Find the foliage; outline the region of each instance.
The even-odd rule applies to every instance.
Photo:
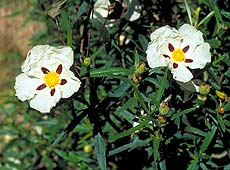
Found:
[[[133,169],[176,169],[186,169],[190,170],[199,169],[222,169],[226,170],[230,168],[229,142],[230,124],[230,105],[229,101],[230,67],[229,53],[230,45],[229,29],[230,25],[230,20],[229,4],[227,0],[219,1],[200,0],[196,1],[149,1],[139,0],[141,7],[141,17],[134,21],[129,21],[125,16],[126,8],[119,11],[116,5],[105,20],[91,17],[95,0],[70,0],[58,1],[38,0],[33,2],[33,7],[27,20],[38,20],[45,23],[46,27],[32,37],[32,44],[68,45],[74,49],[75,57],[75,62],[72,69],[81,80],[82,85],[79,91],[69,99],[64,99],[48,114],[41,114],[29,108],[28,103],[20,103],[14,95],[6,94],[0,106],[1,120],[0,131],[2,143],[1,148],[0,170],[17,169]],[[145,52],[149,41],[149,36],[156,28],[166,25],[177,27],[188,22],[203,32],[205,41],[211,44],[212,62],[202,70],[192,70],[196,81],[200,84],[204,83],[211,86],[210,92],[206,94],[195,92],[191,84],[179,84],[173,80],[170,72],[165,68],[150,69],[147,65]],[[166,98],[169,109],[162,112],[162,103]],[[144,72],[137,72],[141,62],[145,62]],[[112,26],[106,23],[111,22]],[[137,121],[138,125],[133,126]]]

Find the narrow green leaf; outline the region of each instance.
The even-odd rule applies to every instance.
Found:
[[[65,138],[67,137],[67,133],[65,131],[60,134],[59,135],[56,139],[52,144],[52,146],[54,146],[64,139]]]
[[[140,34],[138,36],[138,40],[140,41],[142,49],[145,51],[146,51],[148,45],[148,41],[144,35]]]
[[[67,153],[62,150],[58,149],[54,149],[54,152],[58,155],[66,160],[68,160],[68,158]]]
[[[198,160],[196,158],[194,161],[193,159],[187,169],[188,170],[194,170],[198,169],[197,162],[198,164]]]
[[[193,25],[192,21],[191,12],[191,11],[188,4],[187,0],[183,1],[185,2],[186,9],[189,19],[190,25]]]
[[[226,128],[225,129],[225,124],[223,118],[220,114],[217,114],[217,118],[218,124],[219,124],[221,129],[222,129],[223,132],[225,132]]]
[[[208,170],[208,169],[204,163],[200,163],[200,166],[202,170]]]
[[[101,48],[97,49],[97,51],[90,56],[91,61],[95,60],[96,56],[98,56],[99,53],[103,51],[102,50],[106,49],[105,48],[106,43],[103,45],[99,47]]]
[[[103,138],[99,132],[95,137],[94,140],[95,144],[96,156],[98,162],[101,169],[102,170],[106,170],[106,163],[105,148],[105,143]]]
[[[88,3],[85,1],[83,1],[83,2],[80,6],[77,12],[77,18],[78,18],[84,13],[86,13],[88,7]]]
[[[192,108],[186,109],[182,111],[178,112],[174,114],[173,115],[171,119],[173,120],[174,119],[181,116],[189,113],[197,109],[198,107],[199,109],[199,106],[195,106]]]
[[[124,83],[123,83],[116,89],[110,93],[109,94],[110,97],[121,97],[125,95],[127,91],[130,87],[130,84],[126,82]]]
[[[147,144],[147,142],[143,140],[137,139],[134,140],[134,141],[128,144],[122,146],[110,151],[108,156],[114,155],[118,153],[122,152],[129,149],[134,149],[136,148]]]
[[[120,133],[116,135],[111,137],[110,142],[113,142],[119,139],[129,135],[132,133],[133,133],[138,130],[146,126],[147,123],[148,125],[149,121],[150,120],[146,120],[142,122],[138,125],[127,130]]]
[[[221,14],[227,18],[230,19],[230,12],[222,11],[221,10]]]
[[[200,148],[200,153],[202,153],[206,150],[213,138],[216,132],[217,128],[218,127],[214,126],[211,128],[211,131],[207,133],[203,142],[203,143]]]
[[[71,47],[72,47],[72,28],[69,17],[65,11],[63,11],[61,15],[62,27],[64,27],[65,30],[67,35],[67,45]]]
[[[159,154],[159,145],[160,147],[161,138],[157,137],[154,137],[153,141],[153,145],[154,159],[155,162],[158,160],[160,155]]]
[[[205,136],[206,134],[206,132],[204,132],[201,130],[197,128],[193,127],[187,127],[186,126],[185,131],[193,134],[197,134],[201,136]]]
[[[156,103],[157,109],[159,107],[161,99],[164,93],[166,87],[167,79],[168,70],[167,68],[164,74],[164,76],[161,82],[159,90],[157,92]]]
[[[93,77],[101,77],[115,75],[131,75],[133,72],[131,70],[123,68],[103,68],[101,69],[94,69],[90,71],[90,76]]]
[[[203,24],[208,23],[208,21],[212,18],[210,17],[214,16],[215,12],[214,14],[214,11],[212,11],[207,15],[197,24],[197,28]]]
[[[41,125],[39,126],[43,125],[52,126],[57,124],[57,122],[55,121],[40,121],[35,124],[37,125]]]

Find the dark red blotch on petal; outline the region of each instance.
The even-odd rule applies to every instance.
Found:
[[[189,45],[187,45],[187,46],[183,48],[183,52],[186,53],[188,51],[189,47]]]
[[[174,69],[178,67],[178,64],[177,63],[173,63],[173,67]]]
[[[50,72],[47,68],[43,67],[41,67],[41,69],[44,74],[48,74]]]
[[[53,88],[52,90],[51,88],[50,95],[53,96],[55,92],[55,88]]]
[[[57,75],[58,74],[61,74],[62,70],[62,64],[60,64],[56,70]]]
[[[169,42],[168,47],[169,51],[172,52],[174,51],[174,48],[172,44],[170,43]]]
[[[162,55],[166,58],[169,58],[170,60],[170,56],[169,56],[165,54]]]
[[[63,85],[67,83],[67,80],[66,79],[62,79],[60,83],[60,85]]]
[[[185,59],[185,61],[183,62],[190,63],[194,61],[191,59]]]
[[[36,90],[41,90],[47,87],[46,86],[45,84],[40,84],[42,85],[38,86]]]

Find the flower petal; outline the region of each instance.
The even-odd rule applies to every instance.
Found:
[[[15,86],[14,87],[16,91],[16,93],[15,95],[22,101],[28,100],[34,97],[34,96],[36,92],[36,88],[43,83],[41,80],[35,78],[31,78],[25,74],[23,73],[19,75],[16,78]]]
[[[167,25],[167,26],[162,27],[157,29],[152,33],[151,33],[150,37],[151,41],[158,44],[160,48],[162,45],[166,45],[168,48],[168,44],[170,43],[176,48],[180,47],[179,46],[180,40],[181,42],[182,37],[179,33],[175,28],[172,28]]]
[[[108,0],[97,0],[94,5],[94,13],[93,18],[97,18],[102,19],[107,17],[108,15],[108,6],[110,5],[110,1]]]
[[[61,98],[60,91],[57,89],[55,89],[55,92],[53,96],[51,96],[50,91],[51,93],[51,89],[49,88],[47,88],[41,91],[39,91],[39,93],[30,101],[30,105],[32,109],[33,108],[37,110],[42,113],[49,113],[50,111],[57,103]]]
[[[39,45],[35,46],[28,52],[27,57],[23,65],[22,66],[22,72],[27,73],[25,72],[29,72],[31,68],[37,67],[39,63],[43,58],[44,57],[48,55],[50,47],[49,45]]]
[[[74,56],[73,51],[71,47],[65,47],[61,46],[59,47],[52,47],[51,52],[51,56],[50,54],[49,59],[53,61],[56,60],[58,61],[67,68],[70,68],[73,64],[73,60]]]
[[[73,72],[72,72],[68,70],[64,70],[62,76],[61,74],[61,78],[65,79],[66,81],[66,83],[62,85],[60,85],[58,86],[62,96],[62,98],[67,98],[69,97],[79,90],[81,84],[80,80],[76,77],[74,76]]]
[[[171,68],[171,71],[173,75],[173,78],[178,81],[185,83],[191,80],[193,77],[192,73],[183,65],[182,64],[178,64],[178,67],[175,69]]]
[[[33,76],[38,78],[42,78],[43,76],[43,72],[41,72],[41,68],[44,67],[50,67],[48,68],[51,72],[51,70],[56,70],[57,67],[61,64],[65,65],[66,68],[70,68],[73,64],[73,50],[69,47],[54,47],[47,45],[39,45],[34,47],[28,52],[27,57],[23,65],[22,66],[22,71],[30,76]]]
[[[201,32],[191,25],[187,24],[185,24],[181,26],[178,31],[179,31],[179,32],[182,36],[183,37],[183,41],[188,41],[190,45],[193,44],[199,44],[204,42],[203,36],[202,32]]]
[[[201,69],[204,68],[207,63],[211,62],[211,60],[210,45],[207,43],[203,43],[197,47],[193,53],[194,54],[191,54],[193,61],[193,62],[187,64],[189,68],[193,69],[197,69],[197,68]]]
[[[156,45],[158,44],[150,44],[147,49],[146,54],[147,52],[147,58],[148,64],[151,68],[155,68],[161,66],[167,66],[167,62],[168,64],[167,60],[169,60],[168,58],[163,56],[163,53],[162,55],[160,48]]]

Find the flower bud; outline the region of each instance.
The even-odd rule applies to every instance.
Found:
[[[145,64],[142,60],[136,67],[136,69],[135,73],[139,74],[143,74],[145,71]]]
[[[165,116],[163,115],[158,115],[158,121],[161,123],[165,123],[166,121]]]
[[[198,94],[197,99],[201,101],[201,102],[205,102],[207,100],[207,96],[199,95]]]
[[[87,144],[88,145],[85,145],[83,149],[84,151],[84,152],[88,153],[92,151],[92,147],[91,146]]]
[[[91,64],[91,61],[89,57],[86,57],[83,62],[83,65],[87,67]]]
[[[135,73],[132,75],[132,79],[135,84],[138,85],[142,78],[141,76]]]
[[[202,95],[207,95],[210,91],[211,86],[208,84],[202,83],[199,88],[199,93]]]
[[[215,90],[216,95],[221,99],[223,100],[227,98],[227,94],[225,94],[225,93],[218,90]]]
[[[224,112],[224,108],[225,107],[221,106],[218,108],[218,112],[221,114],[225,113]]]
[[[163,101],[160,106],[159,108],[159,112],[161,115],[165,115],[170,111],[170,107],[168,105],[165,101]]]

